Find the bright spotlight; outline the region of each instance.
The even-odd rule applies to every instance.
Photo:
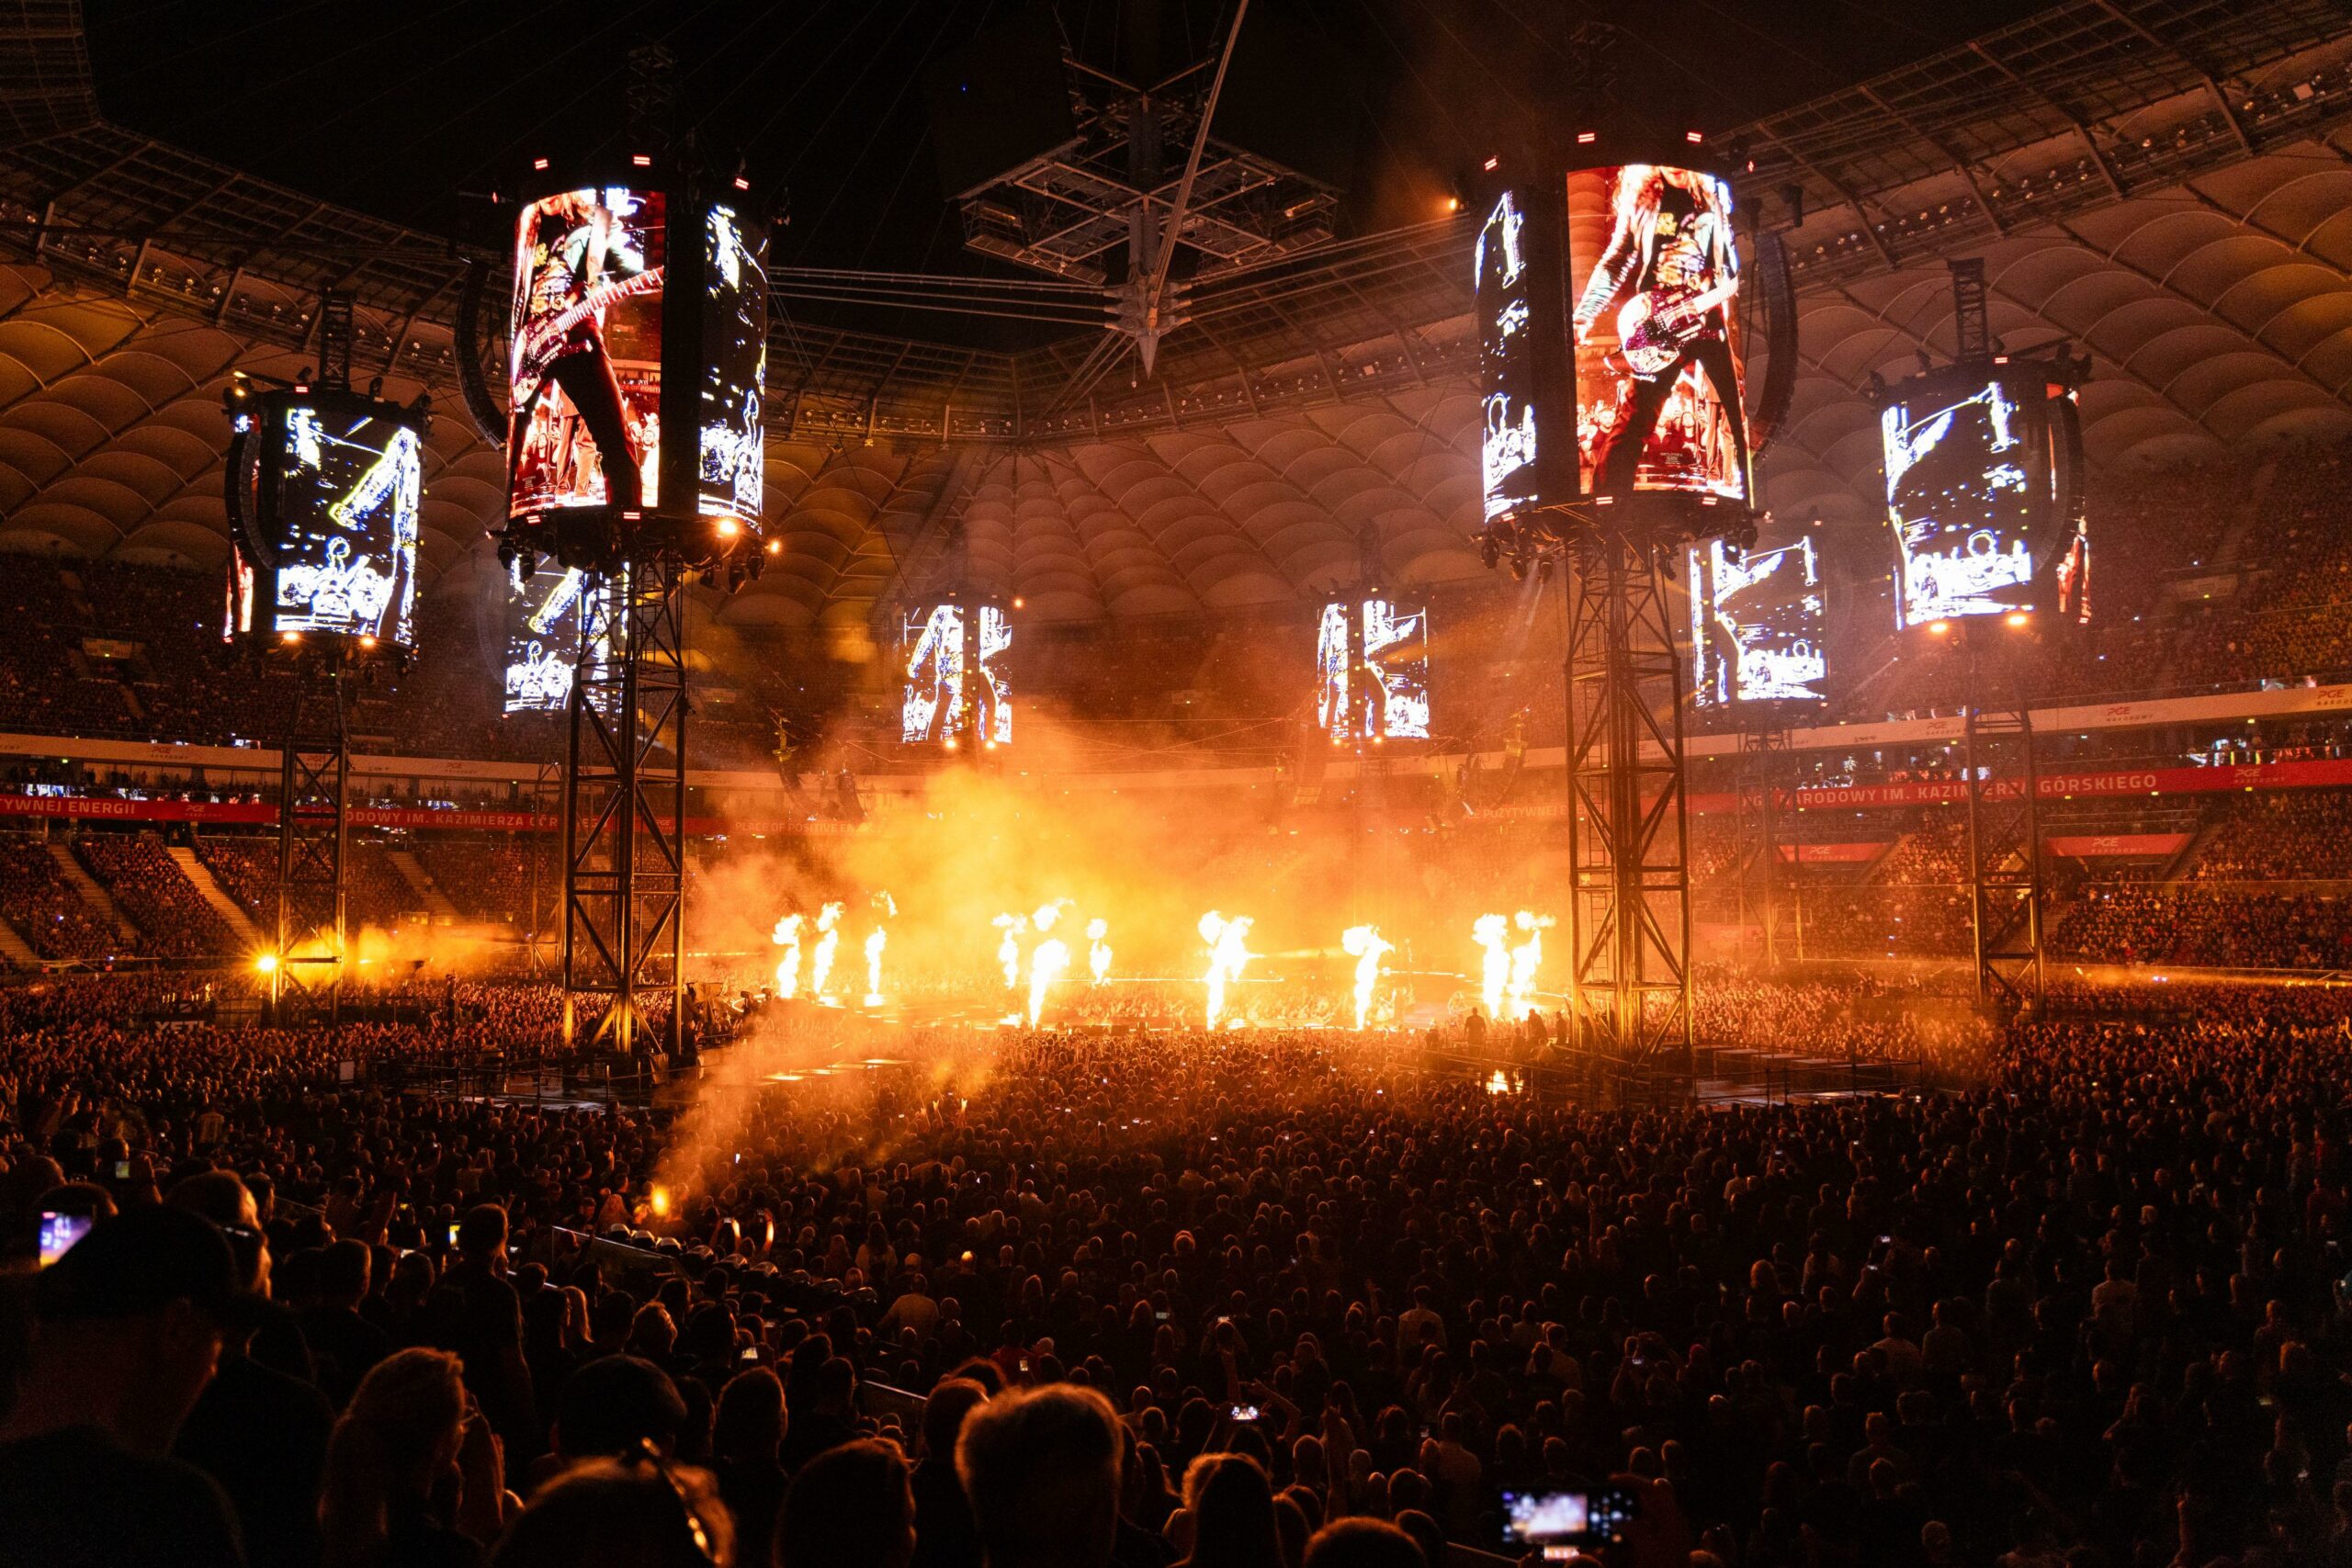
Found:
[[[1928,629],[1931,635],[1940,637],[1948,634],[1950,630],[1950,624],[1943,620],[1936,620],[1928,624]]]
[[[2012,628],[2019,628],[2028,625],[2030,618],[2029,613],[2022,611],[2012,611],[2006,615],[2006,624]]]
[[[278,961],[275,953],[264,953],[255,957],[254,965],[257,972],[265,976],[273,975],[277,969]]]

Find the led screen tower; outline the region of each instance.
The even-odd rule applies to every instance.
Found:
[[[1785,339],[1793,316],[1775,241],[1764,243],[1765,268],[1744,254],[1729,181],[1700,163],[1698,132],[1645,138],[1579,130],[1570,141],[1487,157],[1472,209],[1481,224],[1472,276],[1481,347],[1482,556],[1523,576],[1542,559],[1566,566],[1573,999],[1582,1043],[1598,1067],[1628,1087],[1682,1077],[1690,1065],[1690,922],[1677,623],[1665,588],[1667,554],[1722,537],[1754,542],[1752,464],[1764,424],[1748,404],[1746,379],[1750,337]],[[1751,637],[1747,669],[1761,677],[1763,641]],[[1743,665],[1734,651],[1726,691],[1737,686]]]
[[[650,152],[603,162],[536,159],[515,220],[501,412],[484,387],[468,389],[478,422],[495,412],[508,463],[507,520],[500,539],[516,615],[503,698],[509,712],[562,703],[571,727],[566,761],[564,974],[567,1040],[593,1036],[631,1052],[650,1046],[650,1026],[674,1054],[683,1046],[684,864],[680,832],[686,796],[686,668],[681,585],[692,574],[729,591],[759,575],[768,547],[761,541],[767,217],[753,205],[746,177],[722,181]]]
[[[1887,502],[1896,567],[1895,616],[1898,629],[1971,617],[2044,613],[2080,621],[2088,619],[2088,543],[2076,481],[2079,445],[2073,365],[2002,359],[1952,366],[1906,379],[1890,390],[1880,414]]]
[[[278,849],[270,949],[261,956],[277,1000],[287,981],[334,997],[345,947],[349,757],[344,677],[358,665],[386,659],[405,662],[413,640],[427,400],[403,406],[349,389],[350,301],[332,293],[321,301],[321,374],[266,391],[240,374],[223,396],[232,434],[224,467],[224,497],[232,526],[223,636],[232,646],[293,668],[295,695],[279,739]]]
[[[609,583],[594,581],[581,570],[544,570],[526,581],[516,566],[509,566],[506,582],[506,626],[502,713],[567,713],[575,676],[582,665],[597,671],[609,662],[612,592]]]
[[[907,744],[936,743],[952,751],[975,741],[990,751],[1012,740],[1012,704],[1008,670],[1013,630],[1001,607],[989,603],[973,607],[952,602],[933,605],[904,618],[901,637],[903,677],[900,739]]]
[[[1320,618],[1317,651],[1317,725],[1336,742],[1400,739],[1429,739],[1430,724],[1427,610],[1408,611],[1384,596],[1327,604]]]
[[[235,523],[223,637],[296,645],[307,637],[350,638],[356,648],[401,649],[413,645],[424,412],[345,390],[316,387],[254,393],[240,384],[231,394],[232,439],[226,473]]]
[[[2075,392],[2086,367],[2064,352],[2030,359],[1994,353],[1982,261],[1952,262],[1957,360],[1879,390],[1889,525],[1894,547],[1895,623],[1926,648],[1944,644],[1961,663],[1968,694],[1963,737],[1977,993],[1986,1007],[2007,1012],[2038,1002],[2042,989],[2042,882],[2036,748],[2018,664],[2031,645],[2053,646],[2068,627],[2087,622],[2089,545],[2081,498],[2082,449]]]
[[[1688,553],[1693,698],[1702,708],[1767,703],[1818,703],[1827,696],[1824,599],[1815,540],[1809,533],[1790,543],[1740,551],[1716,537],[1693,545]]]

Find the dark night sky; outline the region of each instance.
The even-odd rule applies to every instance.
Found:
[[[110,118],[298,188],[429,230],[487,241],[499,225],[488,208],[458,196],[512,178],[530,154],[579,142],[617,142],[628,47],[659,37],[677,52],[681,105],[707,149],[741,152],[764,188],[788,187],[793,222],[779,243],[779,263],[968,272],[1003,268],[966,252],[941,188],[921,72],[1014,15],[1023,0],[266,0],[225,9],[209,0],[88,0],[85,9],[100,103]],[[1586,17],[1625,27],[1620,97],[1681,122],[1716,128],[1817,95],[2033,13],[2041,0],[1253,0],[1251,20],[1271,17],[1328,57],[1306,65],[1284,111],[1347,121],[1358,150],[1342,214],[1342,231],[1366,231],[1433,217],[1453,174],[1488,127],[1574,100],[1561,39]],[[1080,57],[1112,66],[1135,42],[1138,0],[1065,0],[1053,10]],[[1170,69],[1212,51],[1231,0],[1159,0],[1161,58]]]

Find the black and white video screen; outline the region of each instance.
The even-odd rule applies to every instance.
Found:
[[[370,637],[399,648],[412,645],[422,490],[422,446],[417,431],[370,400],[329,397],[273,404],[272,412],[282,420],[274,470],[275,631]]]
[[[1808,535],[1786,545],[1735,551],[1717,537],[1690,547],[1689,574],[1694,696],[1700,706],[1713,707],[1760,702],[1820,702],[1827,696],[1824,597],[1815,539]]]

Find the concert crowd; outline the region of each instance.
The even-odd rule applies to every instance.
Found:
[[[1651,1564],[2244,1564],[2352,1562],[2352,1386],[2346,1383],[2345,1018],[2324,992],[2244,988],[2117,998],[1968,1041],[1970,1081],[1951,1093],[1619,1111],[1533,1096],[1322,1032],[1036,1033],[860,1074],[707,1088],[691,1105],[509,1101],[387,1088],[386,1065],[424,1051],[545,1034],[551,990],[480,986],[431,1022],[261,1031],[158,1021],[161,979],[17,989],[0,1000],[5,1222],[28,1247],[43,1212],[97,1217],[62,1262],[10,1277],[0,1513],[25,1561],[345,1562],[1437,1563],[1453,1546],[1518,1557],[1498,1527],[1499,1495],[1622,1484],[1638,1496],[1639,1526],[1612,1559]],[[1874,1010],[1871,984],[1714,988],[1709,1026],[1794,1046]],[[743,1064],[786,1066],[822,1043],[786,1032],[735,1046]]]

